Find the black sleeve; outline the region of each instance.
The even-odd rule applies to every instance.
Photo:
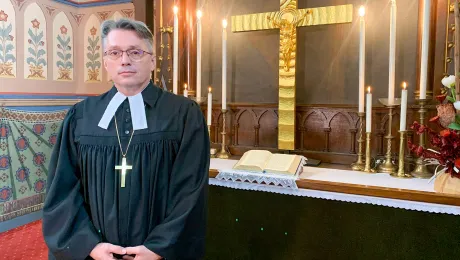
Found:
[[[148,249],[168,260],[179,259],[183,260],[188,259],[200,259],[204,257],[207,214],[207,204],[208,184],[210,153],[210,146],[207,127],[202,113],[198,105],[193,101],[185,113],[185,124],[179,149],[170,174],[171,178],[168,195],[166,216],[165,220],[153,229],[148,236],[144,244]]]
[[[71,107],[63,122],[50,161],[47,185],[47,192],[43,210],[43,233],[45,241],[49,249],[49,253],[55,256],[56,259],[85,259],[96,245],[100,242],[100,238],[93,225],[85,208],[78,171],[77,162],[77,149],[74,141],[75,113],[75,107]]]

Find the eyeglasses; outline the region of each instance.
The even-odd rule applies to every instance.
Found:
[[[152,53],[148,52],[138,49],[133,49],[125,51],[119,50],[110,50],[105,52],[104,55],[113,60],[116,60],[123,56],[124,51],[132,61],[140,61],[145,54],[149,54],[152,55]]]

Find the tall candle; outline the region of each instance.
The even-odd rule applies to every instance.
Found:
[[[389,65],[389,84],[388,103],[390,104],[394,104],[395,81],[395,61],[396,33],[396,2],[395,0],[391,0],[390,21],[390,42]]]
[[[406,126],[407,108],[407,88],[406,90],[407,85],[406,82],[403,82],[403,87],[401,95],[401,101],[400,126],[400,131],[404,131],[406,130]]]
[[[227,38],[227,34],[226,30],[227,26],[227,20],[223,20],[222,23],[223,28],[222,33],[222,109],[226,109],[226,94],[227,89],[226,88],[226,84],[227,74],[226,76],[227,70],[227,57],[226,52]]]
[[[207,109],[207,125],[210,126],[212,121],[212,89],[210,86],[208,90]]]
[[[372,118],[372,93],[370,92],[371,88],[369,86],[368,88],[367,98],[366,109],[366,132],[371,132]]]
[[[184,92],[183,93],[184,97],[188,97],[188,95],[187,84],[184,84]]]
[[[201,42],[202,34],[201,21],[202,13],[199,9],[197,12],[197,74],[196,93],[197,101],[200,102],[202,93],[201,92]]]
[[[359,54],[359,111],[360,113],[364,113],[364,98],[365,92],[364,88],[365,74],[365,68],[364,70],[365,62],[365,19],[364,21],[365,10],[364,6],[361,6],[359,10],[360,20],[360,33]]]
[[[420,82],[419,80],[420,88],[420,99],[426,99],[427,77],[428,54],[429,43],[430,21],[430,0],[424,0],[423,11],[423,18],[422,41],[421,45],[420,76]]]
[[[178,14],[177,16],[178,11],[178,7],[174,6],[173,10],[174,14],[174,18],[173,37],[173,92],[174,94],[178,94],[178,58],[179,60],[178,53],[178,29],[179,31],[178,24]]]

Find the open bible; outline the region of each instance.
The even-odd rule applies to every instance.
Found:
[[[251,150],[244,153],[240,160],[234,165],[233,169],[240,170],[278,174],[296,175],[302,168],[302,162],[303,156],[296,155],[290,154],[275,154],[265,150]]]

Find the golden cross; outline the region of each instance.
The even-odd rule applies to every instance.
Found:
[[[317,8],[297,9],[297,0],[280,0],[280,11],[276,12],[271,12],[232,16],[232,32],[242,32],[258,30],[276,29],[280,29],[279,75],[279,99],[278,140],[278,149],[291,150],[295,150],[295,108],[296,104],[295,89],[296,38],[296,27],[303,26],[322,25],[329,24],[348,23],[352,21],[353,9],[353,5],[344,5],[321,7]]]
[[[121,170],[121,186],[122,188],[125,187],[125,183],[126,173],[127,170],[132,170],[132,166],[128,165],[127,166],[126,157],[123,157],[122,160],[122,164],[120,167],[119,165],[115,166],[116,171],[117,170]]]

